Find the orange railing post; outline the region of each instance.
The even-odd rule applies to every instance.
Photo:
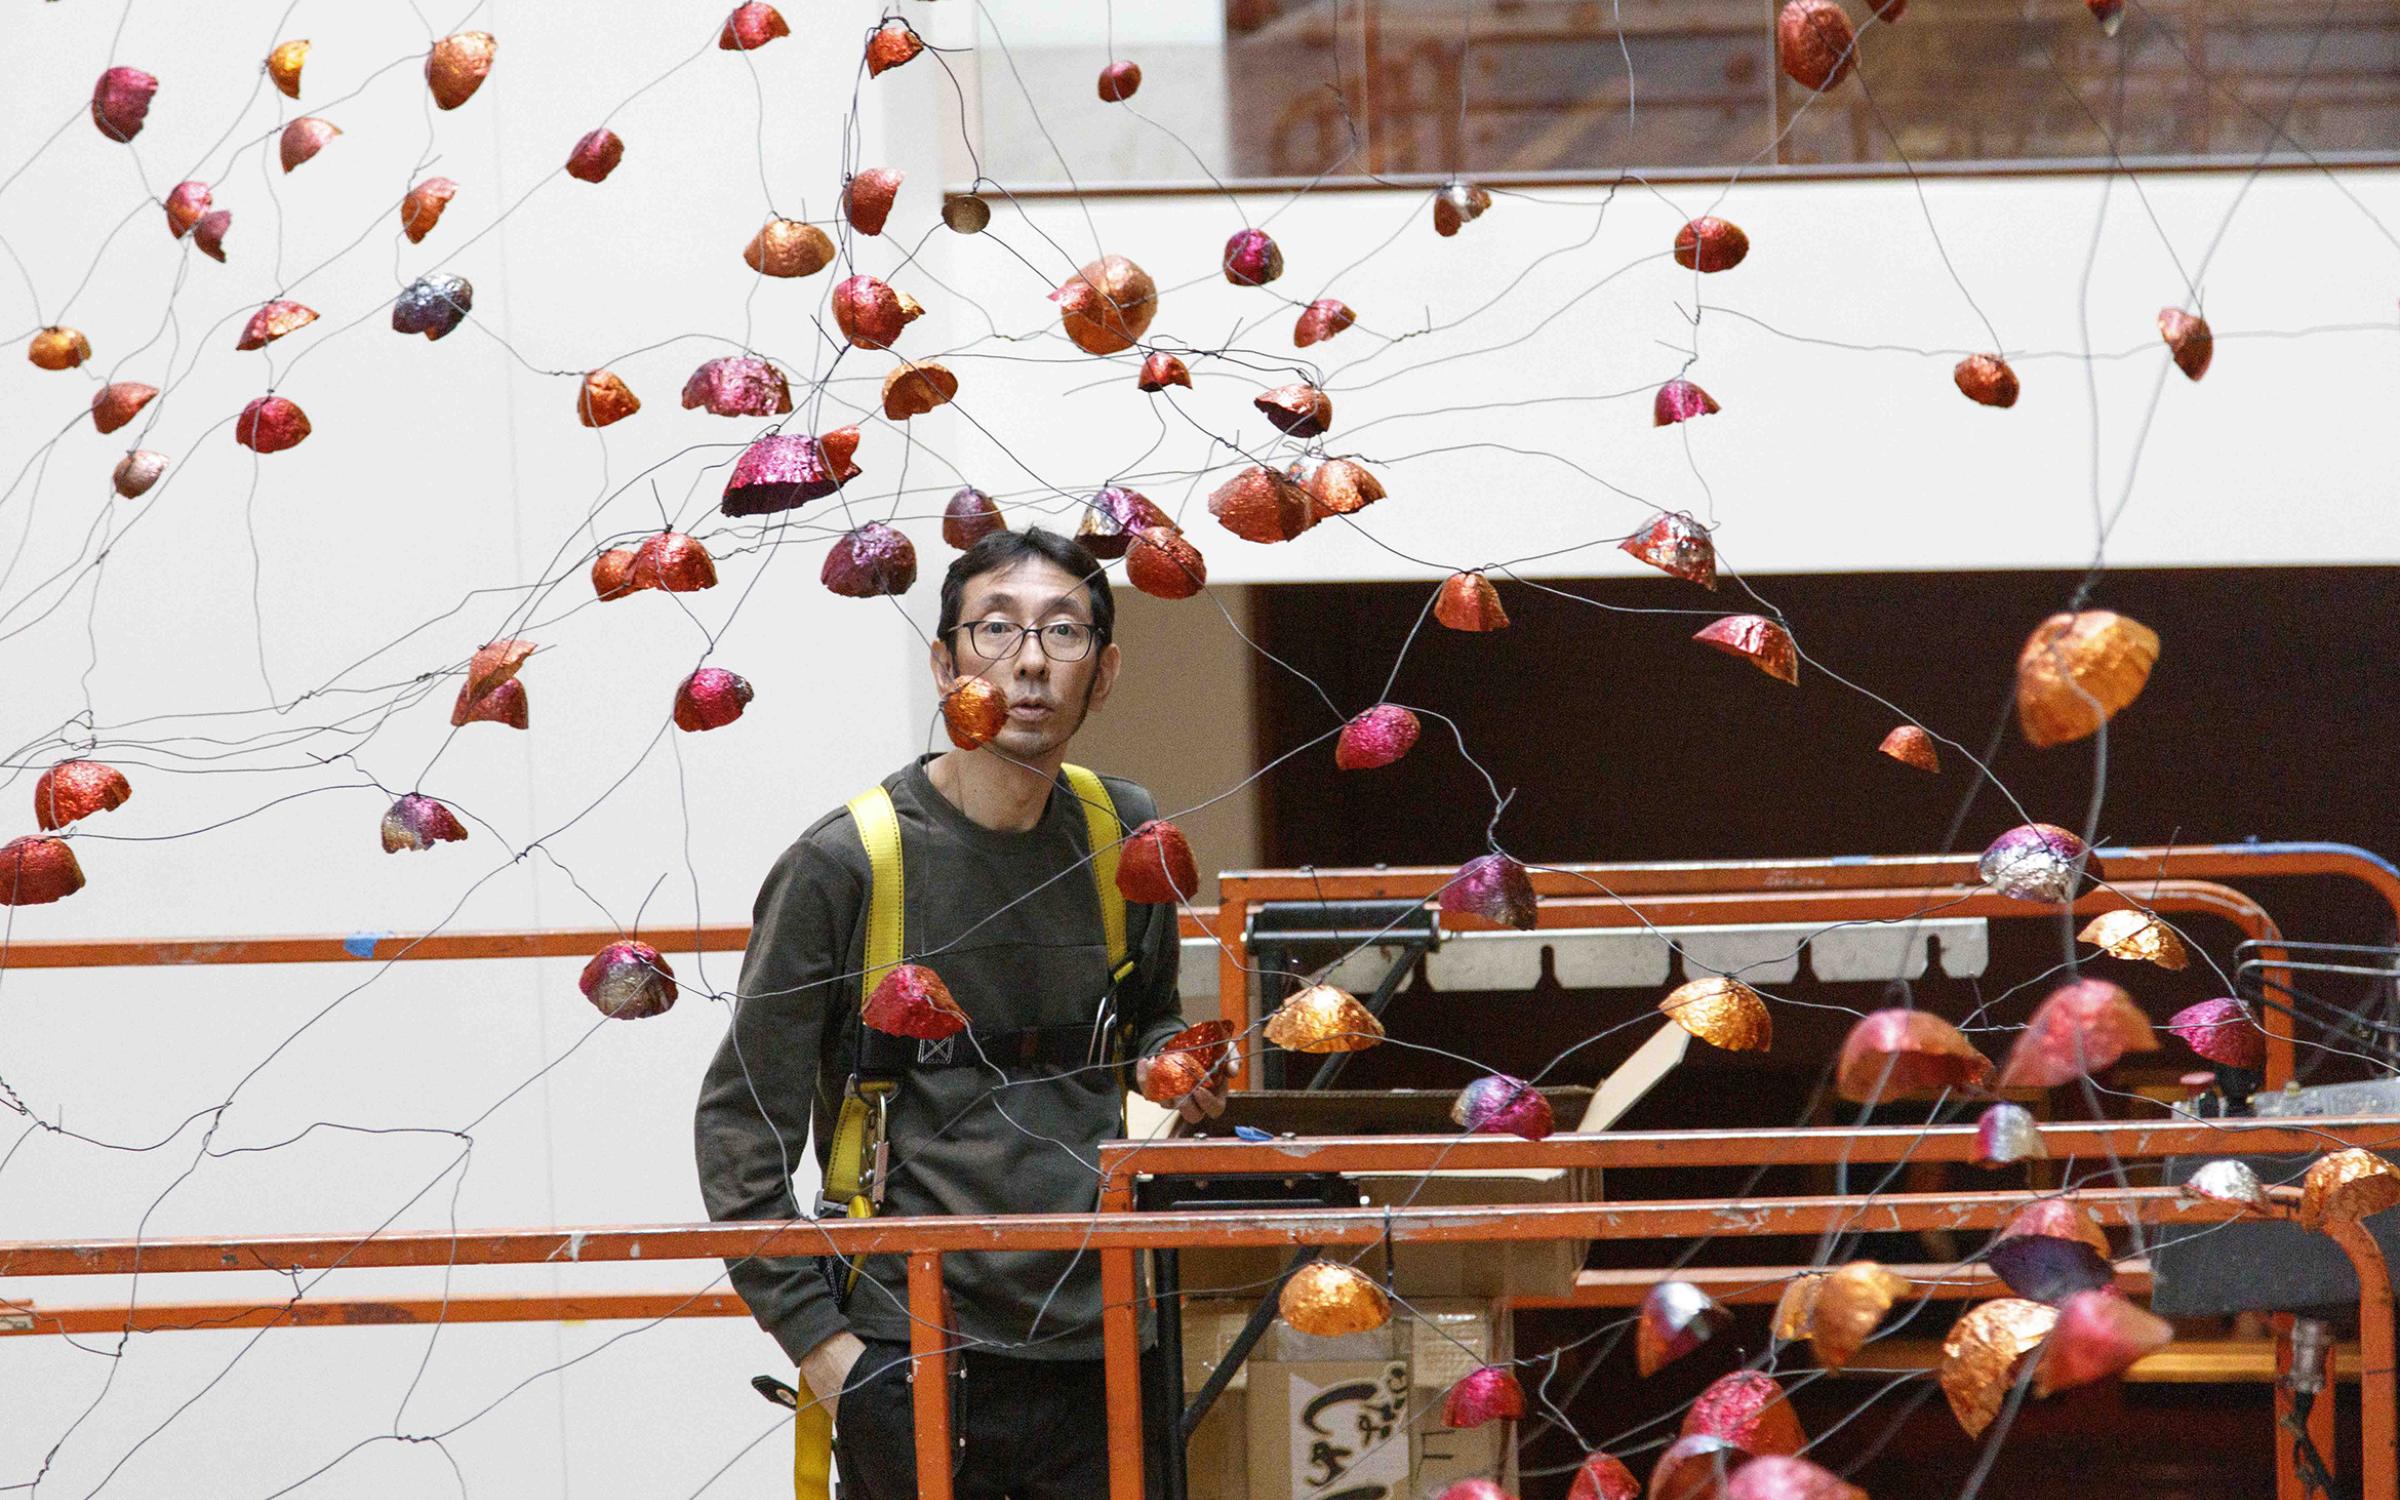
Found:
[[[2390,1496],[2400,1489],[2400,1411],[2395,1410],[2394,1391],[2400,1387],[2400,1368],[2395,1356],[2395,1303],[2390,1270],[2377,1238],[2360,1221],[2329,1222],[2325,1230],[2349,1255],[2360,1284],[2360,1336],[2362,1408],[2361,1490],[2367,1497]],[[2329,1413],[2334,1405],[2329,1394],[2317,1404]],[[2330,1422],[2325,1448],[2330,1451]]]
[[[916,1447],[917,1491],[920,1500],[951,1500],[954,1439],[951,1427],[950,1327],[948,1302],[943,1280],[943,1255],[937,1251],[911,1252],[908,1262],[908,1305],[911,1323],[912,1384]]]

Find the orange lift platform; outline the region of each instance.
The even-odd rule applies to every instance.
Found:
[[[2066,1196],[2107,1225],[2215,1223],[2257,1212],[2162,1186],[2114,1186],[2065,1192],[1814,1194],[1752,1199],[1153,1212],[1134,1208],[1134,1187],[1143,1176],[1288,1172],[1298,1152],[1314,1173],[1935,1162],[1971,1159],[1971,1127],[1914,1125],[1862,1129],[1608,1131],[1543,1139],[1450,1135],[1120,1142],[1103,1150],[1098,1214],[536,1228],[250,1237],[0,1243],[0,1334],[37,1336],[78,1331],[739,1315],[739,1300],[716,1290],[119,1306],[40,1308],[7,1298],[9,1277],[684,1260],[869,1253],[906,1257],[916,1357],[944,1371],[950,1357],[942,1269],[946,1255],[1023,1250],[1089,1251],[1099,1257],[1105,1295],[1112,1500],[1142,1495],[1137,1297],[1144,1254],[1206,1247],[1365,1248],[1391,1244],[1512,1244],[1554,1240],[1651,1242],[1662,1246],[1655,1269],[1588,1271],[1549,1306],[1625,1308],[1675,1263],[1669,1247],[1702,1237],[1997,1229],[2034,1197]],[[1891,858],[1581,865],[1536,870],[1541,936],[1556,943],[1579,931],[1918,924],[1937,919],[2059,918],[2061,908],[2000,899],[1978,885],[1971,855]],[[2162,913],[2207,913],[2235,923],[2263,962],[2265,983],[2289,987],[2276,923],[2236,882],[2291,876],[2343,877],[2364,883],[2400,917],[2400,872],[2368,852],[2334,844],[2264,844],[2101,850],[2111,886],[2075,903],[2079,913],[2135,903]],[[586,956],[616,931],[386,936],[364,955],[338,937],[13,943],[11,968]],[[2348,1145],[2387,1152],[2400,1142],[2400,1113],[2365,1116],[2046,1123],[2051,1153],[2139,1164],[2174,1156],[2313,1153]],[[1429,900],[1448,869],[1235,872],[1222,877],[1220,906],[1185,912],[1186,976],[1214,953],[1219,1014],[1247,1032],[1256,1006],[1248,941],[1251,912],[1271,900]],[[2374,1237],[2354,1222],[2326,1225],[2358,1276],[2362,1500],[2400,1500],[2392,1276]],[[950,1500],[945,1380],[916,1381],[921,1495]],[[1679,1270],[1732,1300],[1756,1300],[1789,1271],[1747,1267]],[[1982,1296],[1992,1283],[1974,1268],[1905,1267],[1923,1298]],[[2291,1080],[2296,1040],[2287,1014],[2266,1011],[2268,1089]],[[678,935],[669,951],[739,951],[747,928],[713,925]],[[2278,1500],[2305,1500],[2293,1436],[2278,1424]],[[2317,1450],[2333,1456],[2332,1402],[2316,1402],[2307,1425]],[[2270,1217],[2290,1216],[2298,1194],[2275,1188]],[[2131,1266],[2123,1284],[2140,1291],[2148,1269]]]

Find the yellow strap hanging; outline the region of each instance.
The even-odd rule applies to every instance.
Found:
[[[861,1006],[887,973],[901,962],[903,950],[904,892],[901,833],[896,811],[886,789],[878,785],[849,800],[848,808],[870,861],[872,874],[864,971],[860,991]]]
[[[794,1473],[794,1500],[830,1500],[833,1428],[832,1407],[826,1403],[809,1401],[797,1409]]]
[[[902,961],[904,928],[904,877],[898,816],[887,791],[879,784],[849,800],[848,808],[870,861],[871,881],[867,918],[868,925],[859,1001],[861,1007],[884,977]],[[875,1143],[869,1139],[873,1113],[865,1088],[853,1087],[843,1101],[829,1149],[823,1184],[824,1199],[843,1205],[851,1217],[871,1216],[872,1206],[863,1196]]]
[[[1129,968],[1125,899],[1116,882],[1122,831],[1113,803],[1100,777],[1088,768],[1067,763],[1061,767],[1082,807],[1092,855],[1092,871],[1100,906],[1112,979],[1123,980]]]

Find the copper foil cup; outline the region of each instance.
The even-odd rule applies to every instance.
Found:
[[[2140,696],[2161,649],[2158,634],[2138,622],[2112,612],[2096,610],[2049,616],[2028,637],[2018,657],[2016,703],[2021,730],[2029,743],[2045,748],[2085,738]]]
[[[942,700],[942,712],[947,734],[953,744],[963,750],[975,749],[997,737],[1006,726],[1008,707],[1005,693],[985,677],[963,678]]]
[[[1747,614],[1724,617],[1703,628],[1692,638],[1727,654],[1745,659],[1769,676],[1791,685],[1797,685],[1798,659],[1795,643],[1783,626],[1762,616]]]
[[[2043,1304],[2019,1298],[2002,1298],[1978,1304],[1963,1314],[1945,1339],[1937,1378],[1956,1418],[1969,1436],[1980,1436],[1997,1416],[2019,1372],[2021,1361],[2040,1347],[2056,1322],[2057,1311]]]
[[[1389,1300],[1379,1286],[1347,1264],[1319,1259],[1307,1263],[1286,1280],[1278,1298],[1278,1315],[1296,1331],[1318,1337],[1333,1337],[1368,1332],[1384,1326],[1389,1321]]]
[[[121,806],[131,795],[130,785],[123,773],[108,765],[86,760],[70,760],[53,765],[38,778],[34,794],[37,825],[45,831],[57,830],[83,818]]]
[[[1326,1054],[1366,1050],[1385,1037],[1380,1021],[1349,993],[1331,985],[1316,984],[1291,995],[1267,1021],[1263,1032],[1268,1042],[1287,1050],[1309,1054]]]
[[[1903,724],[1888,732],[1878,747],[1881,753],[1901,763],[1929,773],[1938,773],[1940,768],[1938,750],[1929,732],[1915,724]]]
[[[1910,1008],[1875,1010],[1852,1025],[1842,1048],[1836,1074],[1837,1089],[1843,1099],[1862,1104],[1938,1090],[1982,1087],[1993,1071],[1993,1065],[1953,1024],[1929,1012]]]
[[[937,973],[926,966],[903,963],[891,969],[874,987],[862,1010],[863,1024],[888,1034],[920,1040],[939,1040],[965,1031],[970,1023]]]
[[[1194,858],[1186,838],[1172,822],[1153,818],[1129,832],[1118,852],[1116,886],[1127,901],[1146,904],[1175,904],[1195,899],[1200,884]]]
[[[1767,1051],[1772,1045],[1772,1018],[1761,996],[1750,986],[1726,976],[1710,976],[1685,983],[1669,993],[1657,1007],[1695,1037],[1728,1051]]]

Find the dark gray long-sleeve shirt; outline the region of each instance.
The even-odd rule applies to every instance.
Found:
[[[797,1204],[789,1181],[811,1144],[822,1166],[847,1078],[835,1053],[838,1024],[857,1025],[871,867],[847,808],[820,817],[772,866],[757,898],[732,1022],[703,1082],[694,1127],[705,1207],[715,1220],[808,1218],[815,1204]],[[1061,776],[1039,824],[1020,834],[977,825],[932,786],[923,756],[884,780],[900,821],[905,881],[904,959],[934,968],[980,1033],[1091,1022],[1108,988],[1108,964],[1081,806]],[[891,1164],[883,1215],[1091,1211],[1097,1206],[1097,1145],[1121,1132],[1121,1094],[1109,1073],[1008,1065],[1006,1075],[984,1066],[915,1070],[904,1081],[890,1110]],[[951,1254],[945,1276],[959,1335],[1030,1358],[1097,1358],[1100,1298],[1096,1256],[1044,1252]],[[814,1260],[729,1260],[731,1283],[794,1363],[836,1331],[905,1342],[909,1332],[902,1258],[873,1257],[845,1309],[837,1308]],[[1119,998],[1135,1027],[1136,1055],[1146,1055],[1179,1029],[1177,912],[1171,905],[1127,905],[1128,946],[1138,965]],[[1126,830],[1156,815],[1151,794],[1129,780],[1103,778]]]

